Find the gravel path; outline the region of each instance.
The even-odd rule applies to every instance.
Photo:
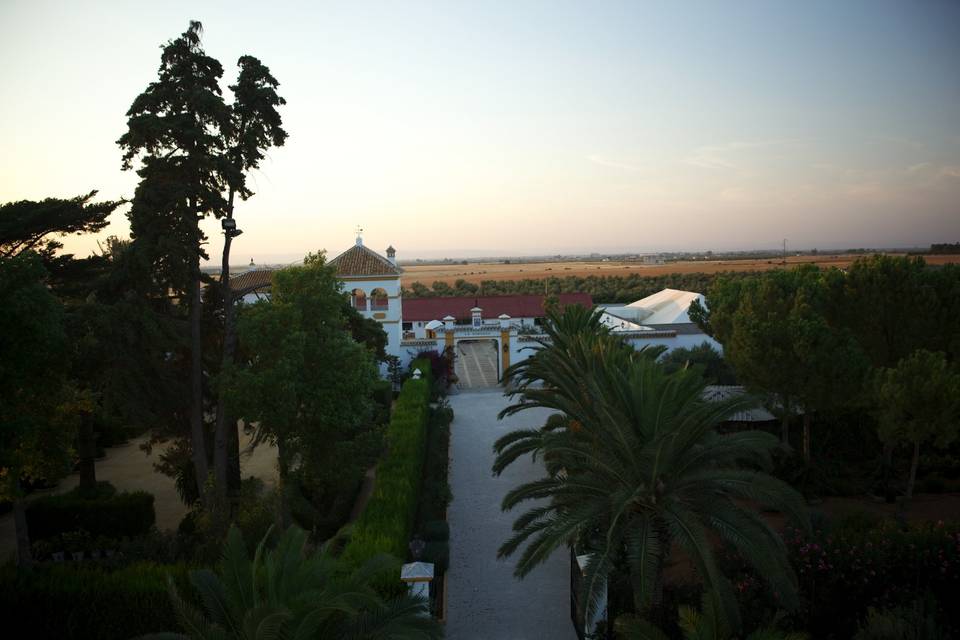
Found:
[[[497,561],[496,550],[510,535],[513,519],[523,511],[501,512],[500,503],[504,494],[519,483],[541,477],[542,467],[527,458],[516,462],[497,479],[490,472],[493,460],[492,443],[502,435],[517,428],[541,426],[550,412],[543,410],[529,410],[501,421],[496,420],[497,413],[508,403],[499,389],[463,393],[449,398],[456,415],[452,424],[450,480],[454,499],[447,514],[451,529],[451,560],[447,583],[446,637],[453,640],[485,639],[496,640],[576,640],[569,613],[569,560],[565,551],[559,549],[550,559],[521,581],[513,576],[514,561]]]

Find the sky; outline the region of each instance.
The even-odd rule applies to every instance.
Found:
[[[288,104],[281,113],[290,138],[250,178],[256,196],[238,206],[235,217],[244,233],[234,244],[234,263],[292,261],[320,248],[335,254],[352,245],[357,225],[371,248],[397,247],[398,258],[600,252],[757,249],[778,247],[785,237],[792,248],[901,247],[960,241],[960,2],[927,0],[675,2],[608,1],[264,2],[120,2],[0,0],[0,202],[78,195],[97,188],[100,199],[132,198],[138,176],[121,170],[120,138],[131,102],[156,76],[162,44],[183,32],[192,18],[203,22],[205,50],[224,64],[223,90],[235,79],[237,57],[253,54],[270,67]],[[130,233],[122,211],[102,235],[66,238],[67,249],[86,256],[104,235]],[[214,260],[223,242],[216,221],[205,223]]]

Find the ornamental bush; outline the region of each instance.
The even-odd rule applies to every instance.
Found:
[[[960,525],[940,522],[901,527],[896,522],[858,515],[831,527],[829,521],[810,535],[788,528],[783,535],[789,558],[799,578],[801,609],[790,618],[793,625],[810,633],[812,638],[852,638],[870,609],[887,610],[911,606],[919,600],[928,598],[944,616],[943,624],[952,633],[960,632],[960,611],[954,604],[960,581]],[[743,606],[745,621],[755,625],[767,620],[780,607],[775,597],[771,597],[759,577],[736,558],[731,564],[739,564],[739,570],[728,570]]]
[[[358,567],[375,555],[385,553],[401,558],[406,558],[416,512],[426,448],[426,436],[429,411],[430,379],[426,376],[420,380],[408,379],[404,384],[396,403],[386,434],[388,449],[385,457],[377,468],[374,490],[365,510],[354,524],[351,538],[342,555],[349,566]],[[384,577],[381,585],[387,588],[401,585],[397,576]]]
[[[37,567],[30,571],[20,570],[11,565],[0,567],[0,609],[9,613],[25,637],[65,640],[95,638],[103,640],[122,639],[179,628],[168,591],[167,576],[172,576],[181,594],[193,596],[187,580],[187,568],[182,565],[161,565],[145,563],[110,572],[101,569],[66,565]]]
[[[143,491],[118,493],[107,483],[100,483],[95,496],[85,496],[76,489],[65,494],[43,497],[29,503],[26,509],[28,529],[32,540],[41,540],[76,531],[85,531],[94,537],[101,536],[112,538],[134,537],[146,534],[155,523],[154,496]]]

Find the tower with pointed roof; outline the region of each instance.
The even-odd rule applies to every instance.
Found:
[[[401,282],[400,282],[401,271],[396,262],[396,252],[392,246],[387,249],[385,257],[363,245],[362,229],[358,228],[355,245],[332,259],[329,264],[336,267],[338,276],[344,283],[344,290],[349,293],[352,306],[365,317],[374,319],[381,324],[388,337],[386,353],[400,357],[402,313]]]

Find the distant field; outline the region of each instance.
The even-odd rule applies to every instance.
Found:
[[[459,278],[472,283],[478,283],[484,280],[513,280],[573,276],[622,276],[634,274],[645,276],[657,276],[678,273],[715,273],[725,271],[757,271],[775,268],[780,264],[780,260],[752,259],[737,260],[676,262],[662,265],[646,265],[634,262],[608,261],[546,262],[515,264],[491,263],[470,263],[466,265],[419,265],[403,267],[402,284],[407,287],[418,281],[429,287],[436,280],[452,284]],[[847,267],[860,255],[825,254],[817,256],[788,257],[787,262],[791,265],[814,263],[824,267]],[[960,255],[931,255],[923,257],[927,262],[933,264],[960,263]]]

